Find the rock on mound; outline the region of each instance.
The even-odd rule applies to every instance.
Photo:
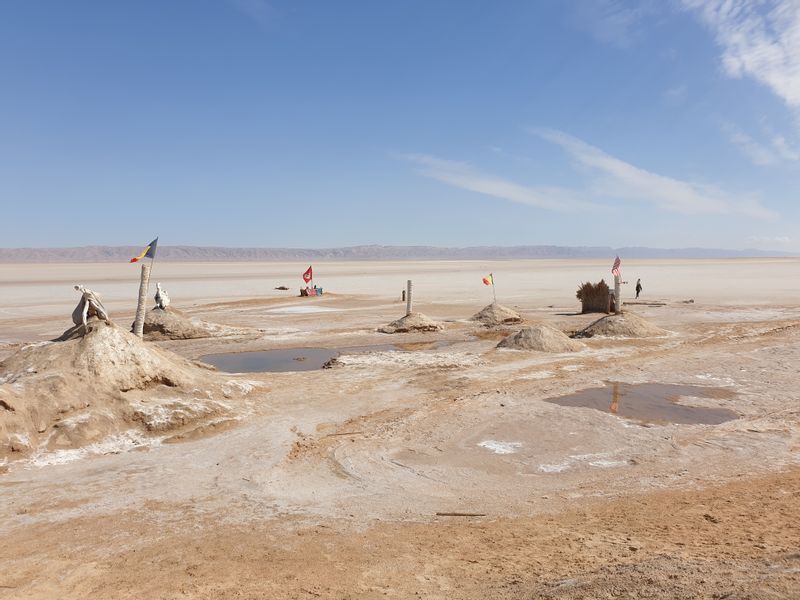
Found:
[[[119,327],[92,319],[88,331],[82,337],[61,342],[45,342],[24,347],[0,364],[0,460],[73,449],[93,444],[109,448],[109,440],[117,436],[143,444],[156,433],[187,431],[221,420],[232,408],[221,399],[240,392],[236,386],[227,385],[219,374],[166,350],[155,347]]]
[[[480,322],[489,327],[507,324],[514,324],[521,323],[523,320],[519,314],[511,309],[503,306],[496,303],[492,303],[471,317],[471,320]]]
[[[576,337],[591,337],[595,336],[608,337],[619,337],[636,338],[655,337],[667,335],[669,332],[656,326],[644,319],[633,313],[627,312],[619,315],[609,315],[594,322],[583,330],[576,334]]]
[[[439,331],[443,329],[442,324],[433,320],[421,313],[415,313],[413,312],[403,317],[379,328],[378,331],[384,333],[402,333],[416,331]]]
[[[163,309],[156,307],[146,313],[143,331],[146,339],[151,340],[169,339],[174,340],[203,338],[233,335],[249,335],[258,334],[257,330],[244,328],[237,328],[205,322],[188,316],[179,310],[172,308]]]
[[[501,340],[497,347],[515,349],[557,353],[578,351],[585,347],[583,343],[571,339],[562,332],[546,324],[539,323],[532,326],[524,328],[518,332]]]

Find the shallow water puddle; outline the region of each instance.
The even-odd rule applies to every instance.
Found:
[[[226,353],[205,355],[200,357],[201,361],[212,365],[221,371],[233,373],[258,372],[279,372],[308,371],[321,369],[324,364],[343,353],[353,354],[367,352],[390,352],[401,351],[402,347],[392,344],[350,347],[338,349],[318,348],[294,348],[263,351]]]
[[[737,418],[738,414],[728,409],[689,406],[677,403],[680,398],[689,397],[721,399],[730,399],[735,395],[730,389],[701,386],[649,383],[641,384],[611,383],[605,387],[589,388],[569,395],[546,399],[547,402],[568,407],[586,407],[609,413],[644,424],[662,424],[667,423],[690,424],[718,424]]]

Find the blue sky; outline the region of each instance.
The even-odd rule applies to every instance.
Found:
[[[694,0],[623,2],[611,0],[469,1],[138,0],[134,2],[7,0],[0,5],[0,197],[4,247],[144,244],[158,234],[162,244],[318,247],[362,244],[497,245],[527,244],[755,248],[800,252],[800,6],[796,1]]]

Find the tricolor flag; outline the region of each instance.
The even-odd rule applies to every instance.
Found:
[[[309,283],[313,278],[312,266],[309,266],[309,267],[304,273],[302,277],[305,283]]]
[[[482,280],[485,285],[493,285],[493,274],[489,274],[489,275],[483,278]]]
[[[144,258],[149,258],[154,259],[155,257],[156,250],[158,239],[157,237],[147,245],[139,256],[130,259],[130,263],[134,263]]]
[[[621,263],[619,256],[616,256],[615,260],[612,267],[611,273],[616,276],[621,278],[621,273],[620,269]]]

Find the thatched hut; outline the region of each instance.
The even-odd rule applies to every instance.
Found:
[[[613,294],[608,286],[602,278],[598,284],[592,284],[588,282],[582,284],[578,289],[575,296],[581,301],[582,307],[582,313],[600,312],[608,314],[616,311],[615,300]]]

